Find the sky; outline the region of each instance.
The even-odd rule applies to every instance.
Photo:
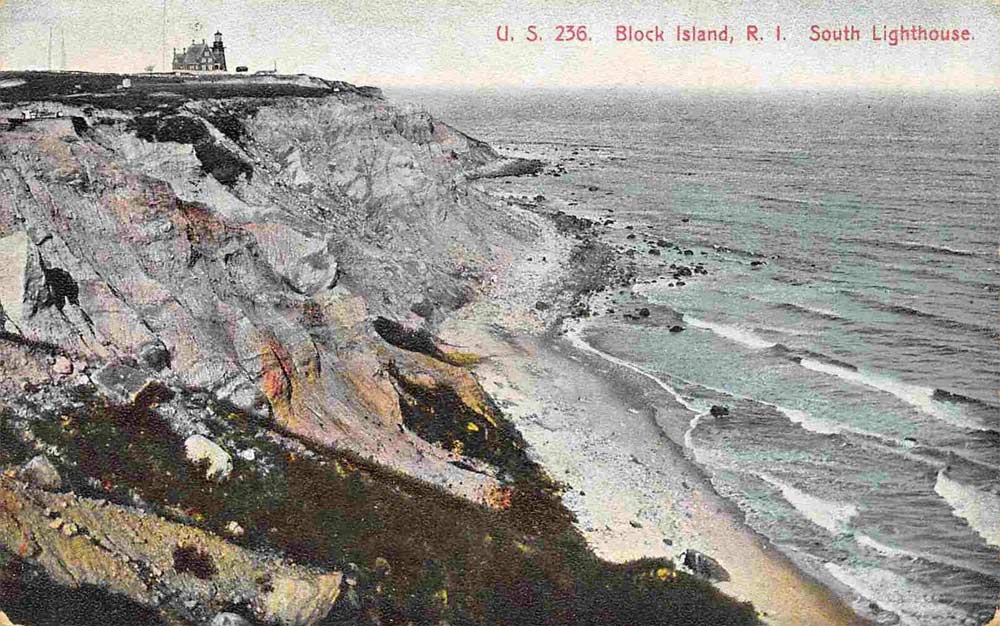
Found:
[[[0,70],[49,68],[49,35],[53,32],[52,59],[54,69],[61,69],[63,41],[67,70],[141,72],[146,66],[162,67],[162,43],[166,32],[167,64],[172,50],[223,32],[230,72],[238,65],[296,73],[386,87],[566,87],[611,86],[749,90],[862,88],[949,91],[1000,90],[1000,0],[885,0],[866,3],[808,0],[635,0],[626,3],[603,0],[551,0],[547,2],[462,0],[458,1],[166,0],[166,26],[162,0],[0,0]],[[872,25],[968,28],[973,40],[960,43],[915,43],[893,46],[871,40]],[[678,25],[717,29],[728,24],[734,43],[678,43],[672,40]],[[863,36],[861,42],[809,43],[811,25],[833,29],[855,24]],[[648,44],[615,42],[616,26],[662,27],[666,41]],[[586,25],[590,42],[556,42],[557,25]],[[756,24],[764,41],[744,41],[747,24]],[[497,27],[506,24],[516,41],[498,42]],[[526,28],[534,23],[543,41],[525,42]],[[774,39],[774,26],[781,25],[784,41]]]

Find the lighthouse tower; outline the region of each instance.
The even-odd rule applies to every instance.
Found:
[[[227,72],[225,56],[225,49],[222,38],[222,33],[218,31],[214,35],[214,40],[212,48],[212,55],[214,58],[219,70]]]

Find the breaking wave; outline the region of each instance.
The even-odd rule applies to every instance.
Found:
[[[711,331],[719,336],[736,342],[753,349],[764,349],[773,347],[778,344],[767,341],[748,330],[742,328],[704,321],[687,315],[683,319],[691,326]]]
[[[949,403],[943,403],[934,399],[935,389],[902,382],[889,377],[843,366],[824,362],[810,358],[802,358],[799,364],[810,370],[834,376],[855,384],[862,385],[888,393],[928,415],[962,429],[985,430],[983,425],[963,414],[959,407]]]
[[[782,497],[809,521],[836,536],[848,531],[851,519],[856,516],[859,512],[856,506],[852,504],[829,501],[807,493],[768,476],[761,476],[762,479],[781,491]]]
[[[971,528],[989,544],[1000,548],[1000,496],[976,488],[957,481],[949,477],[944,470],[939,470],[935,485],[935,492],[943,498],[952,509],[955,515],[966,520]]]

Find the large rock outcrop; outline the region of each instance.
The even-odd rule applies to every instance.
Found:
[[[0,270],[0,298],[11,330],[29,342],[56,346],[74,357],[100,362],[130,363],[145,376],[207,391],[248,411],[269,415],[288,431],[317,444],[345,448],[478,502],[493,502],[501,486],[488,466],[426,441],[403,427],[397,391],[385,371],[392,357],[370,325],[376,313],[405,318],[418,301],[446,309],[460,305],[473,295],[492,262],[493,248],[516,243],[498,209],[459,184],[465,173],[497,157],[489,148],[416,111],[396,108],[380,98],[331,89],[323,98],[202,98],[178,105],[127,112],[62,105],[62,117],[27,121],[0,134],[0,252],[6,261]],[[146,358],[152,349],[161,351],[158,364]]]
[[[312,626],[327,615],[340,593],[341,573],[311,570],[240,548],[206,532],[125,507],[33,489],[10,479],[0,479],[0,544],[15,547],[19,555],[39,563],[54,582],[71,587],[99,585],[148,606],[164,609],[182,618],[207,621],[211,616],[229,606],[243,606],[262,620],[287,626]]]

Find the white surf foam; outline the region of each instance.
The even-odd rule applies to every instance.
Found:
[[[767,341],[748,330],[742,328],[709,322],[685,315],[684,320],[691,326],[710,331],[722,337],[736,342],[753,349],[764,349],[772,347],[777,344]]]
[[[896,558],[922,558],[922,556],[910,551],[890,546],[864,534],[856,533],[854,538],[858,544],[886,556]]]
[[[895,613],[906,626],[937,626],[962,623],[969,616],[959,609],[936,601],[932,592],[889,570],[865,566],[846,566],[830,562],[825,564],[825,569],[839,581],[851,588],[868,600],[875,602],[881,609]]]
[[[792,422],[798,425],[804,429],[817,434],[840,434],[845,430],[844,426],[825,420],[814,417],[807,412],[795,409],[790,409],[777,405],[772,405],[776,410],[784,415]]]
[[[701,387],[737,399],[755,402],[772,408],[786,416],[790,421],[811,432],[825,435],[842,433],[848,431],[858,434],[883,439],[891,444],[891,441],[878,434],[852,429],[844,425],[813,417],[807,412],[795,409],[790,409],[773,403],[725,390],[701,383],[697,385]],[[583,327],[568,327],[566,336],[574,346],[597,355],[604,359],[647,377],[669,393],[686,408],[697,413],[685,435],[685,444],[690,448],[690,437],[698,422],[706,413],[680,396],[678,392],[658,378],[629,362],[606,353],[590,345],[579,335]],[[686,384],[696,384],[683,379],[677,379]]]
[[[976,532],[989,544],[1000,548],[1000,496],[983,491],[957,481],[947,476],[944,470],[938,472],[934,491],[943,498],[953,510],[954,515],[965,519],[971,528]]]
[[[801,514],[810,521],[834,535],[840,535],[848,530],[851,519],[857,515],[859,511],[855,505],[826,500],[810,494],[768,476],[760,477],[780,490],[784,499],[788,502]]]
[[[799,304],[798,306],[805,310],[807,310],[820,315],[832,318],[839,318],[840,316],[837,312],[831,309],[817,306],[808,306]]]
[[[693,443],[693,434],[702,418],[708,414],[706,411],[695,415],[689,422],[689,428],[685,431],[683,441],[685,447],[695,453],[695,458],[700,462],[705,458],[699,454]]]
[[[761,331],[796,337],[814,336],[818,336],[821,334],[819,331],[781,326],[763,326],[757,325],[756,330]]]
[[[854,370],[808,358],[802,358],[800,364],[807,369],[834,376],[857,385],[862,385],[888,393],[928,415],[957,427],[965,429],[982,430],[983,426],[965,416],[957,406],[940,402],[933,398],[934,389],[902,382],[886,376],[859,370]]]
[[[601,358],[638,374],[650,380],[673,397],[677,402],[689,410],[700,414],[700,409],[686,399],[676,390],[660,379],[637,366],[629,362],[604,352],[586,342],[580,335],[581,327],[568,328],[565,336],[574,347],[595,354]]]
[[[961,561],[937,554],[923,553],[891,546],[868,535],[861,533],[855,533],[854,537],[857,544],[891,558],[898,558],[914,560],[918,559],[945,565],[960,570],[972,571],[992,578],[993,572],[978,567],[967,560]]]

